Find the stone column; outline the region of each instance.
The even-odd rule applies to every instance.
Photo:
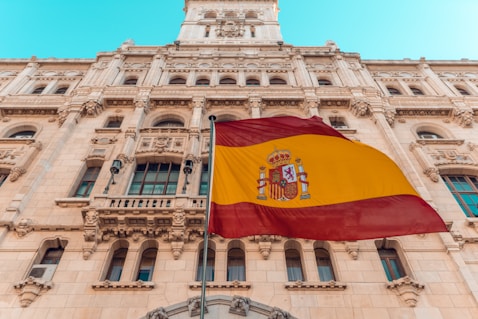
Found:
[[[102,86],[109,85],[113,84],[113,83],[117,76],[119,72],[120,68],[123,63],[125,56],[120,54],[116,54],[110,62],[109,66],[107,68],[99,79],[99,85]]]
[[[310,76],[303,58],[302,55],[294,55],[292,59],[292,63],[294,70],[295,75],[297,79],[298,85],[302,87],[309,87],[313,86]]]
[[[151,64],[151,66],[143,82],[144,87],[145,86],[151,86],[158,85],[164,68],[165,66],[165,60],[163,55],[155,55]]]
[[[427,63],[421,63],[418,65],[418,69],[422,72],[426,79],[426,82],[440,95],[444,95],[454,97],[455,95],[453,91],[446,85],[430,67]]]
[[[355,87],[360,85],[359,81],[356,79],[355,75],[351,69],[350,71],[350,67],[346,60],[345,61],[343,57],[340,53],[335,56],[335,63],[337,67],[337,72],[341,80],[345,86]]]

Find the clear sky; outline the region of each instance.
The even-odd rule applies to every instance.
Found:
[[[469,58],[478,61],[478,0],[279,0],[281,30],[285,42],[298,46],[323,46],[327,40],[334,40],[343,52],[360,52],[362,59],[418,59],[422,57],[432,60]],[[0,0],[0,58],[28,58],[34,55],[40,58],[54,57],[59,58],[94,58],[97,52],[115,50],[127,39],[131,38],[139,45],[164,45],[175,41],[184,17],[184,0]]]

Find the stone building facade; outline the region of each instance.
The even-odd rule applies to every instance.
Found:
[[[331,41],[316,47],[298,47],[284,42],[280,34],[278,0],[185,0],[185,19],[176,42],[163,46],[138,46],[128,40],[116,51],[99,53],[95,59],[1,59],[0,66],[0,318],[162,318],[179,319],[197,317],[203,253],[207,254],[207,318],[450,319],[478,319],[478,133],[478,61],[362,60],[359,54],[343,52]],[[380,149],[394,160],[424,199],[434,206],[448,225],[449,233],[416,235],[351,242],[316,241],[270,235],[233,239],[210,236],[207,253],[203,249],[204,219],[206,201],[210,114],[219,121],[287,115],[302,117],[319,116],[346,136]]]

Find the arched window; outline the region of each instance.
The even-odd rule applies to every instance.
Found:
[[[288,249],[286,250],[285,251],[285,255],[287,271],[288,281],[304,281],[303,271],[302,268],[301,257],[299,251],[296,249]]]
[[[331,86],[332,84],[332,82],[330,80],[326,79],[318,79],[319,86]]]
[[[196,82],[196,86],[209,86],[210,84],[210,80],[208,79],[201,78],[203,79],[198,79]]]
[[[208,248],[207,252],[206,273],[206,281],[214,281],[215,271],[215,252],[212,248]],[[202,281],[203,271],[203,267],[204,249],[201,249],[198,258],[198,265],[196,275],[196,281]]]
[[[42,86],[35,88],[32,92],[31,94],[41,94],[44,90],[47,87],[43,86]]]
[[[465,89],[458,87],[456,87],[457,90],[460,94],[466,96],[471,94]]]
[[[320,280],[323,281],[330,281],[335,280],[335,276],[334,273],[330,256],[327,250],[323,248],[316,248],[315,251],[316,262]]]
[[[184,127],[184,123],[182,121],[178,120],[170,119],[165,119],[167,120],[162,120],[158,122],[153,125],[154,127],[163,128],[171,128],[180,127]]]
[[[247,79],[246,82],[246,86],[258,86],[260,85],[260,81],[256,79]]]
[[[421,130],[417,132],[418,137],[421,139],[442,139],[444,138],[440,135],[436,133],[429,131]]]
[[[418,88],[414,87],[410,87],[410,89],[414,95],[424,95],[423,91]]]
[[[286,85],[287,83],[286,81],[280,78],[271,78],[269,82],[271,86],[272,85]]]
[[[45,241],[40,249],[32,267],[29,272],[27,277],[32,277],[41,279],[45,281],[51,280],[64,252],[64,250],[68,242],[63,240],[57,239]]]
[[[126,79],[123,83],[123,85],[128,85],[133,86],[137,84],[138,79],[136,78],[130,78]]]
[[[136,277],[136,280],[147,281],[151,281],[152,279],[155,264],[158,250],[157,248],[149,248],[145,250],[144,250],[142,254],[141,260],[139,266],[138,273]]]
[[[384,270],[389,281],[396,280],[405,276],[405,272],[396,250],[392,248],[379,248],[378,251]]]
[[[244,251],[240,248],[232,248],[228,250],[227,261],[227,281],[232,281],[236,280],[241,281],[245,281],[245,256]]]
[[[169,82],[169,84],[174,85],[182,85],[186,84],[186,79],[179,77],[174,77],[176,78],[172,78]]]
[[[232,85],[236,84],[236,80],[232,78],[227,77],[222,79],[221,79],[219,83],[219,84],[224,85]]]
[[[61,87],[57,88],[57,90],[53,93],[56,94],[65,94],[67,92],[68,88],[67,86],[65,86]]]
[[[118,281],[120,280],[124,265],[125,262],[128,249],[123,247],[121,248],[116,249],[111,260],[110,264],[105,280],[114,281]]]
[[[464,212],[468,217],[478,217],[478,179],[476,176],[468,175],[442,175],[443,180],[454,197]]]
[[[20,131],[12,134],[8,137],[10,138],[19,139],[26,139],[33,138],[36,132],[32,130],[23,130],[25,131]]]
[[[175,195],[177,186],[180,169],[180,165],[171,162],[165,163],[160,163],[148,162],[144,164],[138,164],[135,171],[134,176],[129,189],[129,195]]]
[[[394,95],[402,95],[402,94],[398,89],[391,87],[387,87],[387,89],[389,93],[389,94]]]

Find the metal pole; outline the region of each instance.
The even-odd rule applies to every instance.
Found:
[[[216,118],[214,115],[209,116],[210,124],[210,139],[209,148],[208,171],[208,183],[209,189],[207,193],[206,209],[205,214],[204,232],[203,255],[202,278],[201,294],[200,313],[200,319],[204,319],[206,299],[206,282],[207,266],[208,244],[208,229],[209,217],[211,188],[212,188],[211,178],[212,174],[213,151],[214,135],[214,122]]]

